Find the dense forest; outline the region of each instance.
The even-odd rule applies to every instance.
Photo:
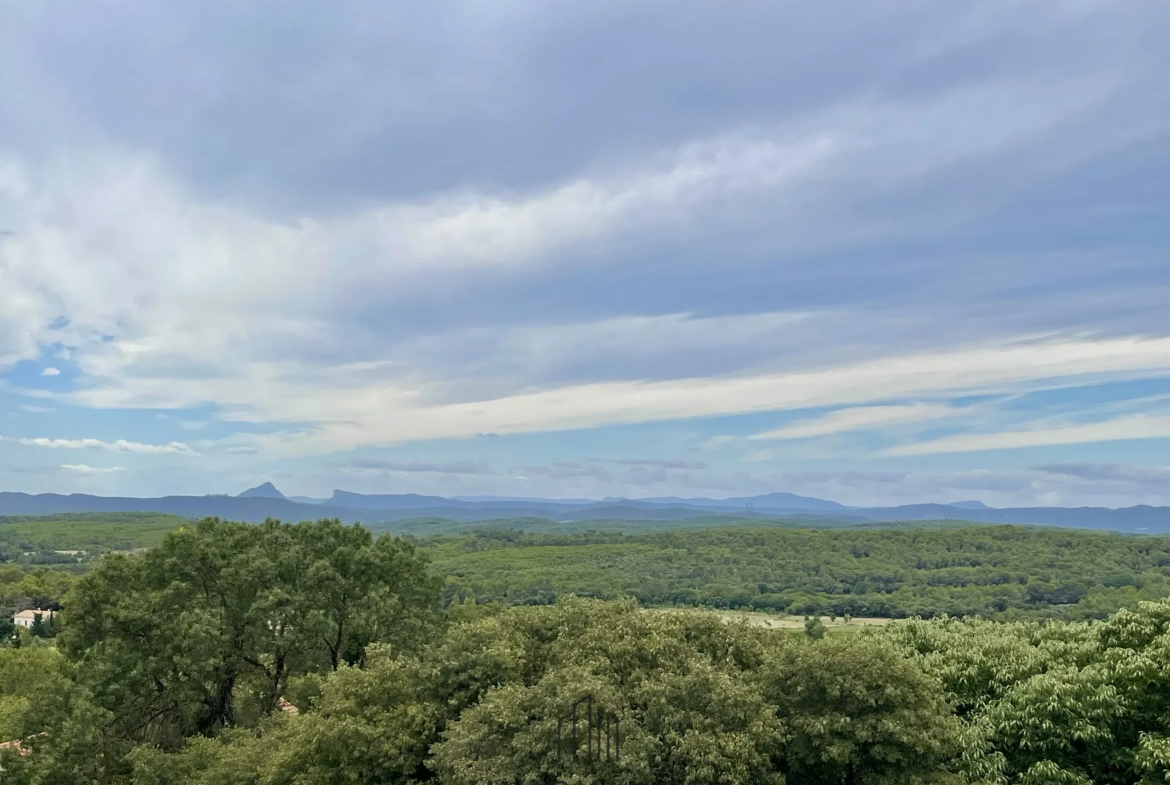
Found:
[[[628,535],[609,533],[543,535],[506,531],[486,531],[419,541],[439,573],[448,576],[445,597],[516,605],[550,603],[567,594],[611,599],[630,595],[646,605],[694,605],[787,613],[892,617],[979,616],[1002,619],[1034,617],[1100,618],[1138,601],[1170,596],[1170,537],[1146,537],[1020,526],[959,526],[946,528],[752,529],[735,528]]]
[[[978,784],[983,785],[1149,785],[1170,780],[1170,600],[1138,601],[1159,590],[1167,543],[1159,539],[1006,528],[884,531],[728,531],[647,535],[575,534],[544,537],[496,532],[415,542],[335,522],[242,524],[208,520],[165,534],[151,549],[116,550],[78,566],[10,565],[27,579],[46,572],[70,576],[57,636],[13,634],[0,649],[0,782],[24,785],[356,785],[366,783],[788,783],[804,785]],[[938,597],[966,598],[965,587],[1023,587],[1001,614],[1099,613],[1086,598],[1129,591],[1128,609],[1082,621],[957,619],[940,612],[846,635],[761,629],[706,611],[648,612],[634,599],[593,599],[567,594],[592,569],[597,594],[621,593],[640,562],[649,581],[712,578],[701,585],[753,585],[764,568],[808,584],[807,597],[823,600],[891,571],[920,599],[932,572],[966,577]],[[553,604],[478,603],[464,592],[477,559],[516,564],[516,587],[541,570],[558,596]],[[1068,586],[1076,579],[1086,592],[1072,605],[1028,593],[1029,588]],[[1025,578],[997,583],[977,579],[988,570]],[[668,554],[669,575],[648,558],[655,549]],[[465,574],[443,579],[458,558]]]
[[[548,604],[567,594],[608,599],[632,596],[644,605],[754,610],[772,613],[892,617],[975,616],[1005,620],[1020,618],[1100,618],[1140,600],[1170,596],[1170,537],[1125,535],[1038,527],[973,525],[961,522],[910,523],[859,527],[805,528],[789,525],[763,527],[736,519],[711,519],[698,531],[689,520],[675,529],[646,528],[642,522],[609,525],[610,530],[591,530],[581,523],[558,525],[552,533],[543,519],[513,519],[479,524],[475,531],[412,537],[445,582],[444,604],[475,598],[479,603]],[[49,607],[105,552],[152,547],[185,521],[167,516],[134,513],[0,519],[0,611],[25,606]],[[412,532],[450,531],[450,521],[419,520]],[[0,617],[0,638],[9,631]]]

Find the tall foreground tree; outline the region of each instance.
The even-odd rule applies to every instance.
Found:
[[[79,665],[77,671],[98,706],[111,713],[113,732],[119,737],[176,749],[190,735],[208,735],[272,712],[291,675],[335,670],[342,658],[357,662],[372,641],[407,647],[417,644],[424,620],[433,612],[439,588],[410,544],[331,521],[287,525],[271,520],[257,526],[208,519],[169,535],[160,546],[142,555],[110,555],[69,593],[65,608],[66,628],[60,639],[61,650]]]
[[[295,563],[308,565],[297,611],[302,623],[311,629],[327,652],[330,668],[335,671],[343,663],[352,665],[361,661],[368,644],[392,642],[399,646],[414,647],[426,634],[427,623],[434,621],[432,611],[440,580],[427,576],[423,563],[407,541],[386,537],[373,538],[365,528],[345,526],[334,520],[288,527],[284,532],[288,548],[301,549]]]

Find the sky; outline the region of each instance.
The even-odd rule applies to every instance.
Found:
[[[288,495],[328,496],[332,491],[562,497],[723,496],[788,491],[859,505],[980,500],[993,506],[1170,504],[1170,46],[1170,5],[1163,0],[881,0],[865,3],[468,0],[434,3],[364,0],[100,1],[70,5],[0,0],[0,490],[142,496],[233,492],[270,480]]]

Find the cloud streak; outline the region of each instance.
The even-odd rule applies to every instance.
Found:
[[[938,404],[917,403],[913,404],[850,408],[832,412],[821,417],[798,421],[780,428],[752,435],[748,438],[754,440],[776,440],[799,439],[831,435],[848,432],[878,429],[890,426],[936,420],[954,416],[962,411],[948,405]]]
[[[699,470],[709,468],[706,463],[699,461],[692,461],[677,459],[629,458],[625,459],[594,459],[600,462],[616,465],[650,467],[666,469]]]
[[[910,456],[970,452],[1115,441],[1151,439],[1170,437],[1170,415],[1135,415],[1086,424],[991,433],[962,434],[921,442],[896,446],[885,450],[883,454],[891,456]]]
[[[8,437],[0,436],[0,440],[18,443],[25,446],[70,450],[102,450],[149,455],[196,455],[197,453],[184,443],[172,442],[165,444],[149,444],[119,439],[111,442],[92,438],[71,439],[38,437]]]
[[[483,401],[412,408],[408,416],[387,416],[396,402],[393,394],[362,396],[383,406],[365,413],[357,395],[342,402],[350,416],[362,417],[362,429],[340,424],[323,426],[318,435],[324,442],[338,446],[469,435],[487,430],[498,433],[519,433],[546,430],[595,427],[608,424],[670,420],[757,411],[771,411],[829,405],[845,405],[885,399],[1010,391],[1081,380],[1108,378],[1115,374],[1137,375],[1166,373],[1170,368],[1170,339],[1120,339],[1112,340],[1026,343],[1003,347],[978,347],[945,353],[914,355],[806,372],[742,378],[613,383],[561,388]],[[304,420],[310,415],[306,410],[288,409],[283,419]]]
[[[1120,464],[1069,463],[1059,464],[1039,464],[1032,469],[1041,472],[1091,481],[1099,481],[1170,486],[1170,467],[1145,467]]]
[[[126,470],[122,467],[93,467],[83,464],[62,464],[60,468],[69,472],[85,475],[97,475],[119,473]]]

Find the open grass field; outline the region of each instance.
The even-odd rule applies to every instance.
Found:
[[[730,623],[745,622],[752,626],[769,629],[803,631],[805,624],[804,616],[763,613],[765,612],[729,610],[714,611],[723,620]],[[868,627],[882,626],[889,623],[891,619],[870,617],[858,618],[850,618],[848,622],[842,617],[821,616],[821,621],[829,632],[853,632]],[[684,612],[689,609],[657,608],[646,609],[651,612],[664,613],[673,613]]]

